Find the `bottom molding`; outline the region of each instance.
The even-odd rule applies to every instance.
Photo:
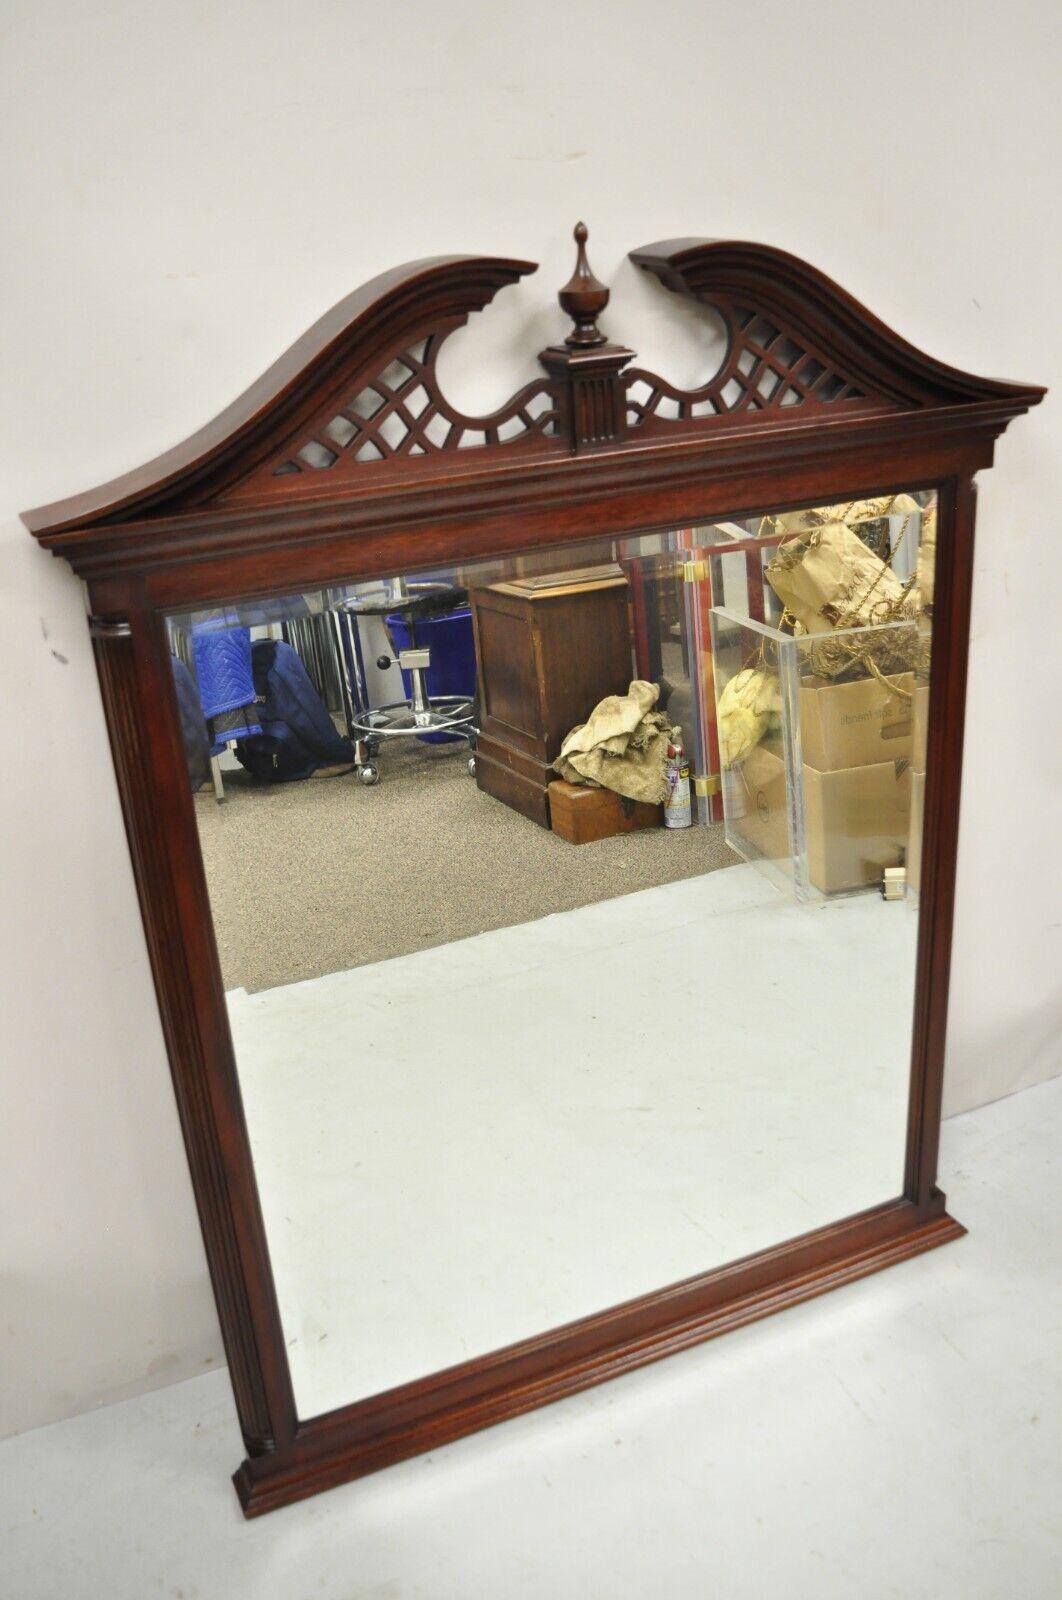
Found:
[[[585,1356],[558,1360],[531,1380],[500,1388],[479,1399],[457,1403],[398,1428],[350,1443],[342,1439],[343,1412],[331,1413],[324,1428],[318,1420],[302,1425],[294,1445],[245,1460],[232,1478],[245,1516],[254,1517],[349,1481],[579,1391],[812,1298],[963,1236],[967,1230],[943,1210],[918,1220],[874,1244],[847,1249],[805,1271],[799,1271],[642,1335],[618,1339],[610,1348]]]

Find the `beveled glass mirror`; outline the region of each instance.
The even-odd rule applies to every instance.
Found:
[[[990,463],[993,438],[1043,391],[969,377],[912,350],[814,269],[766,247],[676,241],[634,253],[636,263],[721,316],[728,342],[721,369],[698,390],[678,391],[598,330],[608,293],[589,272],[580,228],[576,274],[560,295],[573,331],[541,356],[545,372],[492,417],[466,418],[447,404],[434,372],[441,340],[530,264],[448,257],[385,275],[341,305],[205,433],[125,481],[27,517],[33,532],[86,575],[105,701],[188,1151],[247,1450],[236,1487],[252,1515],[663,1355],[959,1235],[935,1183],[951,921],[975,471]]]

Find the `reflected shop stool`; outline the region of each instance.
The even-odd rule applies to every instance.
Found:
[[[411,582],[395,577],[380,590],[339,600],[332,608],[344,683],[344,706],[349,737],[355,746],[358,775],[363,784],[374,785],[380,777],[375,759],[386,741],[411,737],[434,744],[464,739],[474,752],[477,733],[474,708],[475,667],[466,589],[443,582]],[[358,618],[379,616],[387,627],[397,655],[379,655],[376,665],[383,672],[398,663],[406,698],[374,707],[370,705],[362,657]],[[468,771],[475,774],[475,756],[469,754]]]

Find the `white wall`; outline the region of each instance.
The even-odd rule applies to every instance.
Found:
[[[1058,306],[1058,6],[985,0],[890,4],[680,0],[515,6],[201,0],[180,5],[7,0],[4,10],[2,530],[3,888],[4,1112],[0,1137],[4,1431],[27,1427],[196,1371],[221,1355],[138,917],[78,585],[66,568],[37,552],[15,513],[130,469],[198,427],[338,297],[380,269],[420,255],[463,249],[538,258],[543,268],[454,340],[447,369],[455,401],[499,401],[534,369],[534,352],[564,328],[552,298],[571,268],[570,225],[587,217],[594,268],[615,286],[607,328],[680,382],[698,378],[677,306],[623,260],[630,247],[683,232],[762,239],[808,257],[924,349],[974,371],[1062,385]],[[1050,642],[1062,605],[1051,546],[1062,509],[1058,402],[1053,398],[1005,438],[982,492],[947,1100],[952,1110],[1007,1093],[1059,1069],[1059,862],[1057,674]]]

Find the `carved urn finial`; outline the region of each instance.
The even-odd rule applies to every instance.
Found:
[[[610,290],[593,275],[586,256],[587,227],[580,221],[573,231],[578,250],[575,271],[558,296],[561,308],[572,318],[574,326],[564,342],[542,351],[539,358],[550,378],[557,412],[554,434],[568,439],[574,452],[609,445],[624,438],[627,422],[623,371],[635,352],[610,342],[597,325],[597,318],[609,303]]]
[[[585,348],[606,343],[606,335],[599,330],[596,319],[607,305],[610,297],[610,290],[595,277],[590,268],[585,247],[589,232],[585,224],[581,221],[576,224],[573,235],[578,247],[576,265],[572,277],[560,291],[558,296],[561,307],[573,320],[574,328],[565,341],[566,346]]]

